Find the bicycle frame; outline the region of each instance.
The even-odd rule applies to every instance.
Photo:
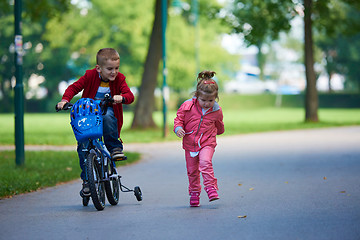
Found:
[[[87,156],[92,151],[96,154],[98,163],[101,167],[101,181],[105,181],[109,180],[109,176],[107,176],[108,172],[104,170],[107,169],[107,161],[104,161],[106,157],[110,159],[110,154],[105,145],[100,139],[89,139],[89,141],[85,143],[84,147],[82,150],[85,154],[85,159],[84,157],[85,164],[86,166]],[[86,179],[88,179],[87,173],[86,175]]]
[[[100,182],[107,181],[108,181],[112,178],[119,178],[120,190],[123,192],[133,192],[133,190],[125,186],[121,183],[121,177],[117,172],[115,164],[112,160],[111,163],[114,166],[110,166],[114,172],[111,176],[108,176],[108,171],[105,171],[108,169],[107,165],[108,161],[105,161],[105,157],[111,159],[110,153],[101,139],[89,139],[86,146],[82,150],[88,154],[92,151],[96,152],[98,162],[101,167],[101,177]],[[85,156],[85,166],[86,164],[87,159]],[[87,173],[87,171],[85,171],[86,175],[86,178],[88,178]]]

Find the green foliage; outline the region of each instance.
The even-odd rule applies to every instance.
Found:
[[[0,25],[2,26],[0,29],[0,62],[1,60],[0,69],[0,92],[3,96],[2,104],[4,105],[6,111],[12,111],[12,100],[13,94],[11,91],[11,84],[10,80],[13,75],[13,61],[14,63],[13,54],[9,51],[11,41],[13,41],[13,28],[7,27],[14,24],[13,16],[8,14],[4,16],[2,12],[0,19]],[[7,9],[1,7],[0,9]]]
[[[360,2],[351,0],[333,0],[329,1],[312,1],[313,5],[312,10],[313,33],[316,38],[315,42],[323,52],[318,54],[316,49],[314,49],[314,54],[318,55],[316,59],[318,63],[323,60],[322,56],[325,55],[327,65],[326,67],[329,74],[338,73],[345,75],[348,88],[356,86],[360,90],[360,82],[358,66],[358,51],[359,39],[357,36],[360,30]],[[288,32],[291,26],[290,21],[297,15],[303,17],[304,11],[303,2],[286,0],[282,1],[266,0],[234,0],[229,8],[229,13],[224,18],[227,23],[232,27],[232,31],[241,35],[248,45],[254,45],[261,49],[262,44],[276,40],[281,32]],[[262,68],[263,59],[259,55],[259,67]]]
[[[230,14],[224,18],[232,27],[233,32],[242,34],[246,42],[250,45],[256,45],[260,42],[265,42],[268,40],[276,40],[281,32],[288,32],[291,27],[290,22],[294,17],[298,15],[302,16],[304,11],[302,1],[295,1],[285,0],[281,1],[267,0],[234,0],[230,9]],[[313,1],[312,17],[314,29],[325,36],[331,37],[340,32],[352,35],[357,34],[360,28],[359,15],[360,4],[358,1],[346,0],[333,0],[329,1]],[[353,14],[346,14],[351,12]]]
[[[216,8],[215,1],[206,1],[207,7],[204,5],[205,1],[200,1],[198,28],[194,27],[189,19],[191,14],[185,11],[180,15],[170,9],[170,14],[167,31],[168,47],[168,55],[167,60],[169,70],[168,79],[170,87],[178,92],[185,90],[191,89],[196,85],[197,71],[201,71],[207,69],[216,71],[220,84],[229,79],[227,72],[236,72],[239,67],[238,60],[240,56],[231,55],[221,47],[221,39],[220,34],[228,31],[228,27],[223,25],[220,18],[208,14],[212,13],[211,9]],[[199,59],[199,69],[197,69],[196,56],[196,51],[198,51]],[[197,47],[197,40],[199,46]]]
[[[22,8],[22,28],[24,55],[23,60],[23,69],[24,89],[26,93],[29,89],[27,80],[32,74],[42,75],[47,77],[48,67],[53,65],[57,65],[57,74],[51,73],[52,77],[44,84],[48,84],[48,96],[52,96],[53,92],[57,91],[57,84],[51,85],[51,79],[54,79],[58,84],[59,80],[55,76],[61,75],[58,73],[63,71],[61,59],[52,57],[50,63],[43,57],[47,54],[55,54],[48,47],[48,43],[42,39],[47,20],[58,17],[61,12],[66,11],[70,6],[70,1],[66,0],[52,1],[54,0],[40,0],[35,4],[30,1],[23,1]],[[14,38],[14,18],[13,14],[14,1],[1,1],[0,34],[0,57],[1,61],[0,70],[0,89],[2,96],[7,106],[12,101],[11,80],[14,74],[14,48],[13,44]]]
[[[346,80],[345,85],[348,90],[356,90],[360,93],[360,72],[359,68],[360,60],[360,33],[359,35],[360,27],[360,5],[358,2],[344,1],[330,1],[332,11],[326,11],[327,15],[322,18],[317,24],[322,26],[318,28],[323,30],[322,34],[318,34],[316,38],[316,45],[322,50],[326,64],[326,69],[329,76],[336,73],[346,76]],[[339,21],[343,24],[338,24]]]
[[[151,26],[149,23],[153,20],[152,12],[148,10],[152,8],[152,1],[143,2],[135,1],[115,1],[106,0],[104,1],[94,0],[89,7],[85,9],[72,6],[71,10],[60,19],[54,19],[48,22],[45,37],[51,44],[51,48],[66,48],[72,53],[70,61],[75,69],[78,69],[76,77],[82,75],[87,68],[95,67],[96,53],[99,49],[106,47],[112,47],[118,50],[121,56],[121,61],[120,70],[126,74],[129,85],[138,85],[140,81],[147,44]]]
[[[120,70],[127,76],[129,86],[139,86],[142,74],[154,16],[154,1],[119,1],[103,0],[83,1],[77,5],[71,4],[69,0],[54,1],[50,0],[41,0],[40,5],[27,2],[23,6],[23,37],[25,53],[23,69],[24,91],[29,91],[28,80],[32,74],[44,76],[46,80],[41,86],[47,87],[49,99],[57,97],[57,87],[59,82],[75,79],[84,74],[85,70],[95,66],[95,54],[102,47],[112,47],[118,50],[121,56]],[[191,13],[188,9],[183,14],[175,16],[170,14],[167,32],[168,50],[168,79],[169,85],[178,91],[183,88],[191,88],[196,77],[195,50],[195,32],[191,20]],[[228,78],[223,72],[232,71],[237,68],[237,58],[232,56],[220,47],[220,35],[224,32],[224,26],[219,25],[219,19],[213,14],[219,6],[215,0],[207,1],[201,0],[199,10],[199,33],[198,37],[201,69],[208,68],[218,72],[218,78],[224,80]],[[12,91],[10,81],[14,73],[12,43],[13,45],[13,1],[1,2],[0,57],[1,61],[0,70],[0,91],[2,92],[5,105],[10,107],[5,111],[11,111],[12,105]]]
[[[287,0],[283,1],[261,0],[236,0],[231,7],[231,15],[227,17],[226,21],[231,24],[233,32],[242,34],[248,45],[256,45],[277,39],[280,32],[288,32],[291,27],[290,22],[294,17],[296,15],[293,1]]]
[[[360,61],[360,34],[354,35],[356,36],[348,37],[343,35],[339,35],[335,38],[328,38],[320,39],[316,42],[319,47],[323,51],[326,62],[326,69],[329,76],[335,73],[341,74],[346,76],[345,86],[347,90],[357,90],[357,92],[360,92],[360,71],[359,67]]]
[[[4,197],[34,191],[43,188],[53,186],[57,184],[67,182],[71,180],[78,179],[80,175],[80,170],[79,163],[76,151],[66,151],[62,152],[56,151],[26,151],[25,154],[26,158],[25,165],[21,167],[16,167],[15,162],[15,151],[0,151],[0,199]],[[117,164],[117,166],[126,165],[139,160],[140,156],[138,153],[126,153],[128,157],[128,160]]]
[[[332,0],[330,1],[314,1],[314,12],[313,17],[315,29],[324,37],[326,36],[331,38],[335,37],[340,33],[346,35],[357,35],[360,29],[360,2],[352,0]]]
[[[28,18],[32,20],[32,22],[36,22],[45,21],[52,18],[56,17],[60,17],[60,14],[64,12],[69,11],[68,10],[70,6],[70,0],[37,0],[36,3],[29,1],[21,1],[23,2],[23,6],[24,18]]]
[[[293,1],[289,0],[278,1],[268,0],[236,0],[231,2],[228,14],[223,17],[225,21],[231,28],[230,32],[240,35],[248,46],[252,45],[258,47],[257,59],[257,63],[260,70],[259,78],[264,81],[264,69],[267,56],[263,52],[263,47],[278,39],[281,32],[289,32],[291,28],[291,24],[290,21],[296,16],[295,5]]]

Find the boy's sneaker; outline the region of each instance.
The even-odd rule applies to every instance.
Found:
[[[200,192],[190,192],[190,207],[199,207],[200,205]]]
[[[123,160],[124,156],[123,151],[122,153],[122,149],[118,148],[114,148],[111,153],[111,156],[112,160],[116,161],[117,160]]]
[[[217,191],[214,187],[209,187],[205,189],[208,195],[209,200],[210,202],[216,200],[220,199],[219,198]]]
[[[89,185],[87,181],[83,181],[82,188],[81,192],[80,190],[80,195],[83,197],[90,196],[90,190]]]

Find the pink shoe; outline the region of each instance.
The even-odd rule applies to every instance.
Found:
[[[200,192],[190,192],[190,207],[199,207],[200,205]]]
[[[205,189],[208,195],[209,200],[210,202],[216,200],[220,199],[219,198],[217,191],[214,187],[209,187]]]

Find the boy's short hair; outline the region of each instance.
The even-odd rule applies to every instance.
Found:
[[[115,49],[111,48],[103,48],[98,51],[96,58],[96,63],[101,66],[105,64],[106,62],[106,61],[110,60],[115,61],[120,59],[120,57],[118,53]]]

